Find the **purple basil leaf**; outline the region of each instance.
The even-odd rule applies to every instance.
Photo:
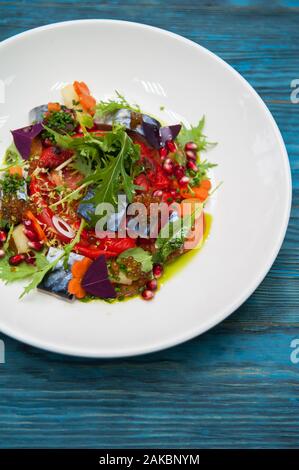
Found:
[[[159,128],[157,125],[146,122],[143,122],[143,129],[145,138],[150,145],[155,148],[158,149],[162,146],[161,137],[160,138]]]
[[[153,147],[157,149],[163,148],[168,140],[173,141],[179,133],[181,129],[181,125],[179,124],[163,127],[158,128],[157,126],[150,123],[143,122],[143,128],[145,137],[148,143]]]
[[[31,146],[33,139],[40,134],[43,129],[42,123],[38,123],[29,126],[11,131],[14,141],[16,147],[20,154],[24,160],[28,160],[29,156],[30,156]]]
[[[163,147],[168,140],[172,141],[176,138],[180,131],[182,126],[180,125],[182,124],[175,124],[177,125],[172,125],[160,128],[160,135]]]
[[[84,289],[87,293],[96,297],[103,298],[116,298],[116,293],[114,287],[109,279],[106,261],[104,255],[100,255],[90,266],[86,272],[84,276],[81,284]]]

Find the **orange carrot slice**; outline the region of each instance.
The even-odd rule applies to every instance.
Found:
[[[212,185],[211,186],[211,181],[209,179],[205,179],[204,181],[203,179],[200,185],[200,187],[204,188],[208,190],[210,190]]]
[[[197,188],[193,188],[196,198],[200,199],[200,201],[204,201],[208,198],[209,194],[208,190],[206,188],[202,187],[195,187]]]
[[[39,238],[39,240],[42,240],[46,241],[47,239],[46,235],[39,222],[32,212],[29,210],[25,212],[25,217],[32,221],[34,228]]]
[[[73,277],[78,279],[81,280],[85,274],[87,270],[92,262],[92,260],[86,257],[85,256],[82,260],[76,261],[73,265],[71,270],[72,272]]]
[[[57,112],[61,110],[61,105],[58,103],[48,103],[48,111],[51,112]]]
[[[95,111],[96,100],[91,96],[90,91],[87,85],[83,82],[74,81],[73,86],[76,94],[78,95],[79,101],[81,105],[84,110],[85,111],[93,115]]]
[[[68,292],[71,294],[76,296],[76,298],[81,299],[85,297],[86,295],[86,293],[84,289],[82,288],[80,280],[76,278],[74,278],[70,280],[68,284]]]
[[[12,175],[16,175],[20,177],[24,176],[23,175],[22,167],[18,166],[14,166],[9,169],[9,173],[12,177]]]

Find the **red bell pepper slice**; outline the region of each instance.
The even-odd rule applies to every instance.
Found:
[[[108,258],[117,256],[117,253],[100,248],[93,248],[89,246],[86,246],[80,243],[76,244],[73,250],[80,254],[91,259],[97,259],[100,255],[104,255]]]

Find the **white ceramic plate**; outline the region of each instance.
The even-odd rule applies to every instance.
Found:
[[[204,248],[187,267],[166,283],[152,302],[145,302],[139,299],[111,305],[101,302],[68,304],[36,292],[19,302],[20,285],[1,286],[0,327],[2,332],[30,344],[49,350],[73,355],[95,357],[113,357],[135,355],[158,350],[183,342],[211,328],[230,314],[245,301],[263,279],[273,262],[283,241],[289,217],[291,198],[291,180],[287,153],[280,133],[270,113],[260,98],[246,81],[228,65],[212,53],[192,42],[169,32],[139,24],[106,20],[89,20],[55,24],[29,31],[3,42],[0,46],[1,79],[5,84],[5,103],[0,103],[1,155],[11,140],[9,130],[28,124],[28,111],[36,105],[60,99],[60,87],[76,79],[86,81],[97,98],[112,96],[115,89],[123,92],[129,101],[136,102],[144,109],[172,123],[181,121],[196,123],[203,113],[207,119],[206,134],[220,144],[208,154],[209,159],[219,163],[213,174],[214,181],[224,181],[223,185],[215,195],[210,208],[214,218],[210,237]],[[160,111],[160,105],[165,105],[165,112]]]

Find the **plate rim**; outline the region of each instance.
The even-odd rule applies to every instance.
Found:
[[[117,350],[107,352],[99,347],[95,350],[82,349],[78,350],[71,347],[56,346],[49,342],[41,341],[29,335],[16,332],[11,328],[2,326],[0,317],[0,327],[2,333],[26,344],[43,350],[68,356],[102,359],[108,359],[138,356],[164,350],[195,338],[211,329],[233,313],[249,298],[265,278],[272,266],[281,248],[287,231],[291,212],[292,200],[292,179],[290,163],[286,147],[278,126],[271,112],[259,94],[242,75],[223,59],[205,47],[183,36],[161,28],[142,23],[123,20],[107,19],[79,19],[69,21],[57,22],[30,29],[17,34],[0,42],[0,50],[9,44],[25,36],[31,35],[45,30],[59,28],[66,26],[85,23],[112,24],[121,24],[154,31],[174,38],[194,48],[198,48],[204,53],[210,56],[233,74],[242,82],[246,88],[256,99],[258,104],[269,119],[278,142],[286,173],[286,202],[280,230],[268,261],[244,292],[233,302],[223,309],[219,309],[219,313],[212,318],[205,321],[199,327],[186,331],[182,334],[168,340],[162,340],[150,346]]]

